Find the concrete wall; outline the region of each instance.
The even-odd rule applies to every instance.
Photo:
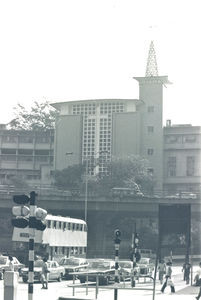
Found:
[[[55,145],[55,170],[61,170],[71,165],[75,164],[79,164],[81,160],[82,140],[82,115],[69,115],[65,116],[60,116],[56,124]],[[65,155],[69,152],[73,152],[73,155]]]
[[[139,155],[140,149],[140,116],[138,112],[133,112],[135,113],[130,112],[132,113],[119,113],[113,114],[113,122],[112,149],[112,154],[116,156],[125,156],[133,154],[138,155]]]
[[[140,155],[146,158],[150,161],[150,167],[153,168],[153,175],[156,182],[156,190],[162,190],[163,174],[163,130],[162,126],[163,122],[162,118],[163,100],[163,86],[161,80],[142,78],[140,82],[140,89],[139,98],[145,103],[140,107],[141,117],[141,148]],[[148,149],[153,149],[153,155],[148,155]],[[149,132],[148,127],[153,127],[153,132]],[[153,107],[153,111],[150,111],[150,107]]]

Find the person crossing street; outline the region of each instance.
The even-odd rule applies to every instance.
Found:
[[[194,280],[199,287],[199,292],[197,296],[195,297],[197,300],[200,299],[201,295],[201,261],[199,264],[199,268],[194,279]]]
[[[43,263],[41,276],[42,288],[43,289],[48,289],[48,279],[49,275],[48,272],[49,274],[47,259],[45,258],[43,258]]]
[[[172,275],[172,262],[168,261],[166,265],[167,265],[165,279],[165,281],[161,289],[161,292],[164,293],[164,291],[168,284],[169,286],[170,284],[171,292],[171,293],[175,293],[175,288],[171,277]]]

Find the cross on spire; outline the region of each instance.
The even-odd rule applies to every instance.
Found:
[[[154,45],[153,41],[151,41],[149,51],[147,62],[146,71],[146,75],[144,76],[149,77],[154,76],[158,76],[158,70],[157,66],[156,55],[154,47]]]

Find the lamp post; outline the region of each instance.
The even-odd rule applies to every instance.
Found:
[[[84,212],[84,218],[85,222],[87,222],[87,218],[88,204],[88,183],[89,163],[89,159],[94,158],[96,158],[96,155],[99,154],[109,154],[109,151],[98,151],[100,152],[96,152],[94,156],[89,157],[87,156],[84,158],[85,162],[85,195]],[[71,155],[76,154],[73,152],[66,152],[66,156]]]
[[[88,180],[89,164],[89,159],[92,157],[86,157],[86,161],[85,176],[85,203],[84,208],[85,222],[87,222],[87,218],[88,202]],[[97,154],[101,155],[104,154],[109,154],[109,151],[105,150],[106,151],[99,151],[95,153],[95,159]]]
[[[85,217],[84,218],[85,222],[87,222],[87,213],[88,197],[88,157],[86,160],[85,178],[85,200],[84,213]]]

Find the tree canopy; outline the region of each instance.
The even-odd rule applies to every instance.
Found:
[[[58,188],[67,189],[71,190],[74,189],[81,189],[82,183],[83,182],[84,166],[82,165],[73,165],[60,171],[58,170],[54,172],[55,184]]]
[[[19,130],[44,130],[53,129],[55,124],[56,116],[59,114],[56,110],[51,107],[48,101],[46,101],[42,103],[35,101],[32,107],[28,110],[22,105],[18,103],[16,107],[14,107],[14,112],[15,118],[9,123],[9,127],[10,129]]]
[[[145,159],[138,156],[133,156],[117,158],[113,158],[111,162],[107,166],[108,172],[105,174],[88,177],[88,189],[89,193],[93,191],[99,194],[106,194],[110,192],[113,187],[123,187],[136,188],[136,184],[140,189],[143,193],[151,194],[154,183],[153,179],[151,175],[147,173],[149,162]],[[69,188],[78,188],[81,190],[83,189],[85,180],[83,175],[85,171],[85,165],[75,165],[67,168],[61,171],[55,171],[55,186],[65,189]]]

